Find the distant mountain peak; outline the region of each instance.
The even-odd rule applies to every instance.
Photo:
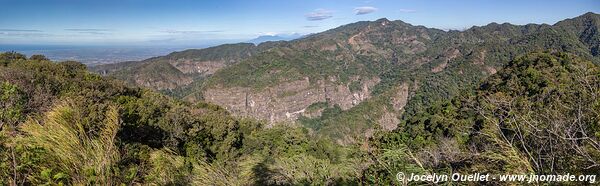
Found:
[[[391,21],[386,18],[379,18],[381,19],[378,19],[374,22],[389,22]]]
[[[600,16],[600,14],[599,14],[592,12],[588,12],[584,14],[579,17],[595,16]]]
[[[271,34],[258,36],[257,38],[247,41],[247,42],[256,44],[257,45],[264,42],[273,41],[288,41],[293,40],[299,38],[301,38],[303,35],[295,33],[294,34],[282,35],[284,34],[277,35],[279,34]]]

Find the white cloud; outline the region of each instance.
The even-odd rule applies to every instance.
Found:
[[[82,32],[98,32],[113,31],[110,29],[104,29],[88,28],[73,28],[69,29],[63,29],[67,31]]]
[[[0,31],[7,32],[42,32],[41,30],[37,30],[23,29],[0,29]]]
[[[418,12],[416,11],[418,10],[411,9],[399,9],[399,12],[408,13]]]
[[[377,8],[368,6],[364,6],[366,7],[358,7],[354,8],[355,14],[358,15],[362,15],[372,13],[378,10]]]
[[[41,30],[20,29],[0,29],[0,35],[6,36],[9,37],[47,37],[52,35],[48,34]]]
[[[63,29],[66,31],[72,32],[80,34],[97,35],[106,35],[111,34],[112,29],[106,29],[88,28],[70,28],[68,29]]]
[[[259,35],[266,36],[275,36],[279,34],[278,32],[260,32]]]
[[[333,17],[332,13],[333,13],[332,11],[324,9],[316,9],[316,10],[305,15],[306,19],[310,21],[318,21],[331,18],[332,17]]]

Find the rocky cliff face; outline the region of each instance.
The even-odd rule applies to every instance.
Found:
[[[372,97],[373,88],[381,81],[379,75],[396,65],[405,65],[407,69],[416,67],[429,62],[429,58],[420,56],[415,60],[410,60],[427,50],[426,43],[432,42],[432,38],[436,38],[438,33],[443,31],[413,26],[400,21],[390,21],[386,19],[382,19],[372,22],[364,22],[348,25],[291,42],[287,42],[272,50],[272,54],[259,54],[230,68],[219,71],[210,79],[223,80],[205,87],[202,93],[205,100],[225,107],[234,114],[264,119],[272,123],[284,121],[294,121],[301,115],[311,118],[319,117],[323,109],[308,112],[306,108],[313,104],[326,102],[329,107],[337,105],[343,110],[347,110]],[[383,119],[387,129],[395,128],[394,124],[401,109],[397,111],[391,111],[387,118]],[[267,86],[256,87],[245,79],[252,80],[258,79]],[[449,50],[449,58],[453,58],[457,51]],[[406,102],[408,93],[400,98]],[[227,82],[245,82],[233,84]],[[301,77],[289,77],[293,75]],[[249,68],[254,70],[245,70]]]
[[[400,76],[400,82],[423,82],[410,88],[407,83],[394,82],[389,85],[397,94],[389,94],[393,107],[380,106],[372,121],[385,130],[393,130],[400,121],[400,116],[411,98],[409,90],[420,99],[429,99],[433,95],[442,97],[451,94],[449,88],[457,89],[461,86],[470,86],[482,78],[495,73],[497,68],[520,51],[528,51],[537,48],[560,48],[571,41],[549,42],[540,37],[553,28],[545,26],[528,26],[524,27],[508,24],[491,24],[461,32],[448,32],[412,25],[399,21],[382,19],[372,22],[361,22],[344,26],[291,42],[285,42],[273,50],[276,55],[260,55],[243,62],[239,65],[253,70],[244,70],[226,67],[223,71],[235,71],[226,73],[216,72],[214,79],[225,79],[229,80],[203,88],[202,94],[205,100],[224,106],[234,114],[264,119],[272,123],[297,120],[299,116],[318,118],[324,109],[306,110],[312,104],[326,102],[328,106],[338,105],[343,110],[348,110],[371,98],[373,89],[384,78],[389,78],[388,73]],[[268,86],[254,87],[252,83],[238,83],[232,86],[226,82],[247,82],[243,79],[257,80]],[[358,77],[376,77],[360,81],[361,88],[357,91],[352,84],[357,81]],[[344,81],[338,79],[347,74],[352,74],[354,78]],[[289,77],[290,71],[302,78],[294,77],[287,80],[276,77]],[[323,73],[318,67],[332,70]],[[531,42],[522,43],[523,39]]]
[[[205,100],[211,102],[224,106],[228,110],[237,115],[242,116],[249,116],[266,120],[272,123],[284,121],[294,121],[301,115],[305,113],[307,107],[315,103],[324,102],[330,105],[337,105],[344,110],[348,109],[371,97],[371,88],[379,82],[379,78],[373,78],[361,81],[359,77],[353,77],[351,82],[345,84],[341,83],[334,77],[330,77],[326,79],[312,80],[307,77],[303,79],[280,84],[260,90],[255,90],[247,87],[213,88],[204,91]],[[351,90],[350,85],[352,83],[356,83],[360,84],[359,90]]]
[[[227,66],[227,64],[232,64],[236,62],[233,60],[228,62],[223,60],[209,61],[197,61],[186,59],[182,59],[184,60],[176,60],[170,61],[168,62],[180,71],[187,74],[192,74],[196,73],[204,75],[211,75],[215,73],[217,71]]]
[[[382,129],[389,131],[396,129],[398,124],[400,121],[398,116],[403,112],[406,105],[408,101],[409,95],[409,86],[407,83],[403,83],[392,92],[394,92],[389,99],[390,99],[391,108],[385,108],[383,115],[379,118],[377,122]]]

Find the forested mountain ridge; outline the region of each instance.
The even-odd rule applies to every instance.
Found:
[[[600,17],[596,14],[590,12],[583,15],[579,17],[558,22],[555,26],[556,27],[572,34],[579,37],[579,40],[587,46],[588,46],[592,55],[596,56],[600,55],[600,35],[598,29],[600,26]]]
[[[164,91],[192,102],[203,100],[223,106],[235,115],[258,118],[273,123],[284,121],[297,121],[325,134],[347,139],[341,141],[351,142],[356,137],[370,134],[375,129],[393,130],[397,123],[437,100],[450,98],[461,90],[473,87],[484,78],[495,73],[508,61],[519,55],[534,51],[545,50],[570,52],[598,63],[598,14],[588,13],[581,16],[559,22],[553,25],[537,24],[519,25],[491,23],[485,26],[473,27],[464,31],[446,31],[411,25],[401,21],[380,20],[357,22],[288,42],[272,42],[259,45],[256,53],[242,57],[209,75],[198,78],[186,78],[192,68],[184,67],[159,71],[164,73],[157,74],[127,70],[115,72],[115,77],[127,80],[133,77],[156,77],[157,82],[175,80],[180,86],[163,86],[174,90]],[[170,64],[147,64],[146,69],[166,69]],[[200,59],[212,53],[205,49],[198,55],[190,55]],[[138,85],[146,86],[150,81],[139,81]],[[172,61],[184,59],[172,55]],[[368,131],[359,134],[354,131]]]
[[[462,90],[474,87],[484,78],[494,73],[513,58],[528,52],[543,50],[560,51],[569,51],[599,64],[599,56],[590,54],[593,47],[583,44],[575,32],[561,31],[550,25],[537,25],[531,24],[523,26],[518,26],[505,23],[501,24],[493,23],[482,27],[475,27],[462,32],[454,31],[449,32],[449,36],[440,38],[436,43],[446,47],[456,48],[460,55],[454,59],[434,58],[433,62],[418,70],[404,70],[404,67],[397,67],[385,72],[380,76],[383,81],[376,86],[375,93],[382,93],[378,98],[370,99],[355,107],[334,116],[330,115],[323,119],[319,118],[317,122],[309,121],[321,126],[322,133],[331,134],[340,137],[347,136],[357,126],[362,129],[366,126],[377,126],[386,127],[381,123],[397,123],[412,117],[415,111],[424,109],[437,100],[449,99]],[[405,94],[398,91],[398,85],[411,85],[404,114],[396,119],[380,114],[394,107],[388,103],[397,103],[398,97],[403,97]],[[598,14],[589,13],[584,15],[564,22],[597,22]],[[438,67],[444,67],[444,71],[436,72]],[[592,29],[597,28],[597,24],[590,24]],[[444,46],[451,42],[458,45]],[[339,132],[343,128],[346,132]],[[375,118],[381,118],[378,122]]]
[[[196,80],[212,74],[216,71],[269,48],[274,44],[267,43],[257,46],[250,43],[240,43],[238,44],[226,44],[214,47],[210,47],[205,49],[193,49],[177,52],[164,56],[150,58],[142,61],[136,61],[113,64],[100,65],[92,67],[90,70],[103,74],[110,74],[131,84],[135,84],[151,88],[157,90],[170,90],[188,85]]]

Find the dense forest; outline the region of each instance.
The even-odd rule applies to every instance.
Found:
[[[28,59],[17,53],[3,53],[0,58],[2,63],[0,68],[2,104],[0,112],[2,128],[0,151],[0,177],[3,184],[77,184],[107,185],[143,183],[150,184],[202,185],[215,184],[220,185],[326,183],[337,181],[351,181],[358,177],[363,153],[352,147],[340,147],[325,139],[313,139],[305,128],[294,126],[281,126],[265,129],[261,123],[252,120],[232,117],[223,109],[215,105],[203,103],[191,105],[148,90],[124,86],[121,82],[87,72],[85,66],[76,62],[53,63],[42,56],[32,56]],[[299,158],[304,164],[296,164]]]
[[[71,61],[55,63],[40,55],[26,56],[12,52],[0,53],[0,184],[5,185],[124,185],[139,184],[168,185],[362,185],[366,184],[403,185],[396,180],[396,173],[469,173],[562,174],[600,174],[600,68],[585,57],[567,53],[547,51],[527,53],[505,62],[504,67],[471,89],[464,90],[451,99],[437,101],[401,120],[396,129],[390,132],[379,131],[363,142],[341,145],[328,136],[317,135],[308,127],[295,123],[270,126],[263,121],[232,116],[222,107],[201,101],[193,103],[178,100],[147,89],[132,87],[118,80],[88,72],[85,65]]]

